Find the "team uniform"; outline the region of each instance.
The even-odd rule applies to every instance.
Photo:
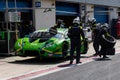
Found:
[[[68,36],[70,39],[70,45],[71,43],[70,47],[71,45],[70,54],[70,64],[72,64],[74,59],[74,53],[76,50],[76,63],[79,63],[80,61],[80,55],[81,41],[81,36],[84,40],[84,34],[82,29],[78,26],[77,26],[73,25],[75,26],[70,27],[68,31]]]

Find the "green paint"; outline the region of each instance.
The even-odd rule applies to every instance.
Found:
[[[5,38],[5,33],[2,31],[0,31],[0,36],[3,41]]]
[[[24,52],[28,51],[31,51],[32,53],[32,50],[34,55],[34,51],[37,52],[38,52],[39,56],[42,57],[61,57],[62,55],[62,46],[64,42],[67,42],[68,44],[68,48],[69,46],[68,51],[68,55],[70,55],[70,51],[69,53],[70,49],[70,45],[69,47],[70,43],[70,39],[68,37],[68,39],[64,37],[60,38],[59,39],[61,33],[61,36],[64,36],[68,30],[66,29],[57,29],[59,36],[57,37],[51,37],[49,40],[41,42],[40,41],[41,37],[40,39],[39,37],[35,39],[35,40],[31,42],[29,41],[29,37],[19,38],[16,42],[14,48],[17,52],[18,49],[21,49],[18,51],[18,55],[19,55],[23,56],[21,55],[26,56],[28,55]],[[81,52],[85,53],[83,52],[85,52],[84,49],[85,51],[84,47],[83,43],[84,45],[84,41],[81,46]],[[46,32],[46,30],[38,30],[40,31],[36,31],[36,33],[39,32]],[[23,52],[19,51],[22,50]]]

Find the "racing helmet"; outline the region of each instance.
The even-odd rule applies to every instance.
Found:
[[[102,26],[102,28],[104,28],[109,29],[109,25],[106,23],[105,22]]]
[[[80,24],[80,19],[81,18],[77,17],[73,20],[73,24]]]
[[[88,18],[88,22],[93,23],[97,22],[96,21],[96,19],[94,18]]]
[[[110,26],[106,23],[102,24],[107,28]]]

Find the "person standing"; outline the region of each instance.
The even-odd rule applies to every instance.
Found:
[[[70,39],[70,48],[71,46],[70,53],[70,64],[72,64],[74,59],[74,53],[76,50],[76,64],[80,63],[80,56],[81,42],[81,35],[83,39],[85,38],[83,30],[81,29],[79,25],[80,25],[80,21],[79,17],[78,17],[74,19],[73,22],[73,26],[69,28],[68,32],[68,36]]]
[[[55,24],[56,28],[65,28],[65,25],[63,21],[64,20],[58,19],[57,22],[56,26]]]
[[[95,56],[99,55],[100,44],[99,41],[98,35],[100,31],[100,25],[97,25],[96,23],[96,19],[94,18],[90,18],[89,17],[88,22],[91,26],[91,27],[93,34],[93,46],[95,53],[92,55]]]
[[[95,49],[95,54],[92,55],[96,56],[99,55],[100,47],[99,39],[98,36],[100,32],[100,30],[99,26],[96,26],[93,32],[94,34],[93,45],[94,51]]]
[[[33,22],[31,21],[29,21],[29,33],[31,33],[36,30],[35,29],[33,26]]]

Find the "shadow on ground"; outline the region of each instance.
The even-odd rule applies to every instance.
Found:
[[[102,59],[104,58],[92,58],[96,61],[107,61],[112,60],[110,58]]]
[[[21,60],[16,60],[8,63],[17,64],[23,64],[26,65],[24,64],[29,65],[47,65],[51,64],[49,65],[53,64],[57,64],[65,61],[69,59],[69,57],[65,58],[59,57],[61,58],[41,58],[43,59],[37,58],[33,58]]]
[[[41,59],[37,57],[38,58],[33,58],[35,57],[32,58],[20,60],[17,60],[9,62],[8,63],[16,64],[20,64],[33,65],[40,65],[38,64],[42,65],[46,65],[44,64],[48,65],[51,64],[49,65],[53,64],[56,64],[64,62],[69,60],[71,58],[69,57],[64,58],[62,57],[52,58],[48,57],[50,58],[43,58]],[[89,56],[81,56],[81,58],[89,58]]]

